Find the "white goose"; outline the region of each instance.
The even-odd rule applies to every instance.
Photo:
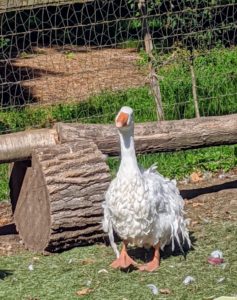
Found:
[[[154,271],[159,267],[160,259],[160,248],[163,249],[165,245],[172,243],[172,250],[174,246],[175,239],[181,247],[181,242],[187,241],[190,247],[191,244],[183,215],[183,210],[184,202],[176,186],[175,182],[165,178],[157,172],[154,166],[145,171],[141,170],[137,163],[134,144],[134,129],[133,110],[129,107],[122,107],[117,116],[115,122],[119,133],[121,148],[121,163],[116,177],[111,183],[108,190],[105,195],[103,227],[104,231],[109,234],[110,242],[118,258],[110,265],[115,268],[126,268],[132,265],[137,266],[136,262],[127,254],[127,247],[128,243],[138,246],[155,247],[154,257],[150,262],[139,267],[141,271]],[[114,242],[113,234],[113,230],[119,235],[123,242],[123,246],[120,255]]]

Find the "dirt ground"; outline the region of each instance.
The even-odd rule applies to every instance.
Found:
[[[19,74],[22,87],[29,92],[33,99],[41,104],[70,101],[78,101],[86,99],[91,95],[107,90],[111,91],[122,90],[129,87],[143,86],[147,76],[139,68],[137,64],[138,56],[136,49],[103,49],[87,51],[82,48],[78,47],[70,50],[59,48],[36,48],[34,54],[30,54],[22,53],[14,62],[14,72]]]
[[[217,174],[215,177],[206,179],[201,178],[196,182],[181,182],[178,184],[182,195],[185,200],[185,209],[187,213],[186,217],[191,219],[190,220],[189,230],[194,232],[199,229],[202,224],[210,222],[237,221],[237,169],[227,174]],[[10,204],[5,202],[6,203],[0,203],[0,255],[10,255],[22,251],[24,247],[17,233],[16,232],[12,217]]]

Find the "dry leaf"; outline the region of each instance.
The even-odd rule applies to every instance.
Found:
[[[33,257],[34,262],[35,261],[38,261],[39,259],[39,257]]]
[[[193,172],[190,176],[191,181],[195,183],[196,182],[198,182],[202,180],[202,176],[201,172]]]
[[[194,207],[203,206],[205,204],[200,202],[199,202],[197,203],[193,203],[192,206]]]
[[[171,290],[167,288],[164,288],[159,290],[161,294],[166,294],[167,295],[171,294]]]
[[[200,223],[197,221],[192,221],[191,224],[191,226],[195,226],[196,225]]]
[[[0,226],[3,226],[9,223],[9,218],[6,218],[4,217],[0,219]]]
[[[80,260],[80,263],[83,265],[91,264],[95,263],[95,260],[89,258],[87,259]]]
[[[92,292],[94,290],[90,288],[84,288],[76,292],[76,295],[81,296],[87,295],[88,294]]]

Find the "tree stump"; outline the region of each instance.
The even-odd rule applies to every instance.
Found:
[[[46,148],[40,148],[33,151],[32,156],[32,165],[27,169],[17,203],[14,216],[15,224],[21,238],[28,249],[41,252],[46,251],[54,252],[70,248],[79,245],[90,243],[102,238],[104,234],[102,231],[101,223],[103,214],[102,207],[102,202],[104,198],[104,194],[108,187],[110,182],[110,178],[109,169],[106,163],[103,155],[98,149],[95,143],[86,141],[80,141],[80,142],[57,145]]]

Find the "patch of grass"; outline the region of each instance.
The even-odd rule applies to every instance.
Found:
[[[201,116],[223,115],[237,112],[237,108],[236,104],[237,100],[237,47],[229,49],[222,48],[213,50],[205,53],[197,53],[194,62],[194,66],[197,84],[197,92],[200,112]],[[172,62],[158,69],[158,73],[162,79],[160,81],[161,92],[163,100],[166,119],[173,119],[190,118],[195,117],[195,112],[193,102],[191,74],[190,73],[190,62],[187,51],[181,51],[176,53]],[[169,57],[164,56],[163,60],[169,60]],[[144,54],[140,57],[144,61]],[[162,61],[162,56],[158,59]]]
[[[69,122],[76,121],[84,123],[110,123],[114,122],[115,115],[121,107],[121,106],[126,105],[133,107],[136,112],[136,122],[142,122],[156,120],[156,115],[154,103],[147,87],[142,87],[116,92],[105,92],[90,98],[85,102],[66,104],[61,104],[43,107],[31,106],[15,109],[8,109],[0,111],[0,129],[1,133],[22,130],[34,127],[50,127],[53,123],[61,121]]]
[[[226,172],[233,168],[237,165],[237,144],[232,146],[223,146],[206,148],[193,150],[189,150],[170,153],[162,153],[142,155],[138,155],[138,162],[144,169],[149,168],[152,164],[156,164],[159,172],[166,177],[178,179],[182,179],[197,170],[215,172],[221,170]],[[108,163],[110,167],[112,174],[114,177],[118,169],[119,163],[119,158],[109,158]]]
[[[113,300],[130,299],[140,300],[144,299],[210,299],[223,295],[232,295],[236,293],[237,261],[237,256],[235,238],[237,234],[235,224],[226,222],[222,224],[211,223],[202,225],[200,230],[195,232],[196,243],[195,250],[188,253],[186,261],[180,256],[172,256],[161,260],[161,267],[157,272],[150,274],[138,272],[126,273],[117,270],[113,270],[108,266],[115,257],[110,247],[98,245],[77,248],[63,253],[50,256],[39,256],[37,261],[34,253],[23,253],[16,256],[0,257],[1,274],[0,287],[0,298],[6,300],[22,300],[37,299],[52,300],[79,299],[75,292],[88,287],[94,290],[82,299],[109,299]],[[224,268],[207,264],[207,258],[215,248],[223,251],[226,264]],[[154,284],[159,288],[167,288],[171,290],[171,295],[153,295],[146,284]],[[182,282],[187,275],[193,276],[197,281],[185,287]],[[27,267],[33,262],[34,270],[30,271]],[[102,269],[106,269],[109,273],[97,273]],[[224,276],[224,281],[220,283],[216,282]]]
[[[0,201],[3,200],[8,200],[9,198],[9,194],[8,177],[8,164],[0,164]]]

